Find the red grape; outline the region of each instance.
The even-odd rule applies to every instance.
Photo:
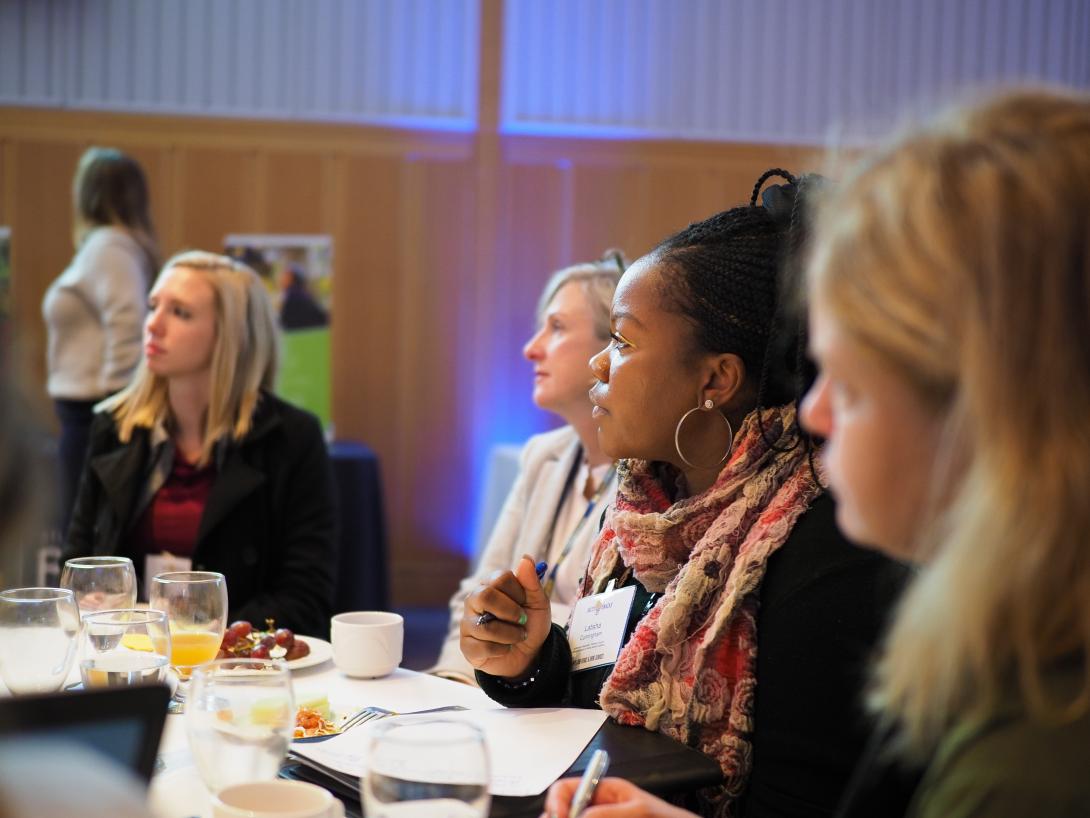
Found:
[[[222,646],[225,648],[230,648],[237,644],[239,637],[237,633],[229,629],[224,634],[222,641]]]
[[[260,645],[270,649],[276,645],[277,641],[273,634],[266,634],[260,641]]]
[[[295,639],[293,632],[289,629],[285,628],[280,628],[275,633],[275,640],[276,644],[289,650]]]
[[[258,659],[265,659],[269,658],[269,648],[264,644],[260,644],[251,650],[250,654],[251,658]]]
[[[253,630],[252,624],[247,621],[242,620],[232,623],[229,627],[229,631],[233,632],[237,638],[242,638],[248,636]]]

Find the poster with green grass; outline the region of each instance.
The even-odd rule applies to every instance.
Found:
[[[225,238],[226,254],[252,266],[266,284],[281,327],[281,361],[277,392],[283,398],[316,414],[328,432],[332,431],[331,404],[331,357],[330,334],[332,283],[332,238],[326,235],[233,234]]]

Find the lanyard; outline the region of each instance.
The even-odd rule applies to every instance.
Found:
[[[553,564],[548,574],[543,587],[546,596],[550,598],[555,586],[558,569],[575,545],[584,526],[615,476],[616,466],[612,465],[588,502],[587,506],[578,523],[568,538],[563,549]],[[563,500],[574,487],[575,478],[582,456],[582,451],[580,448],[565,486],[565,491],[555,513],[549,539],[550,545],[563,504]]]

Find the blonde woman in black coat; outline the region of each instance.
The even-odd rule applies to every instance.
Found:
[[[313,416],[274,397],[271,392],[277,361],[275,318],[261,282],[252,269],[223,256],[193,250],[168,260],[151,293],[144,335],[144,358],[130,386],[98,405],[87,463],[66,541],[66,556],[117,554],[130,556],[143,579],[163,568],[164,553],[190,562],[193,569],[218,571],[226,575],[231,616],[263,624],[267,618],[301,633],[325,634],[333,596],[334,506],[330,465],[319,423]]]

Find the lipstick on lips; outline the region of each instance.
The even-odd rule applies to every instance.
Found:
[[[597,418],[602,416],[608,414],[608,410],[601,406],[598,401],[594,390],[592,389],[589,394],[593,406],[592,411],[592,417]]]

